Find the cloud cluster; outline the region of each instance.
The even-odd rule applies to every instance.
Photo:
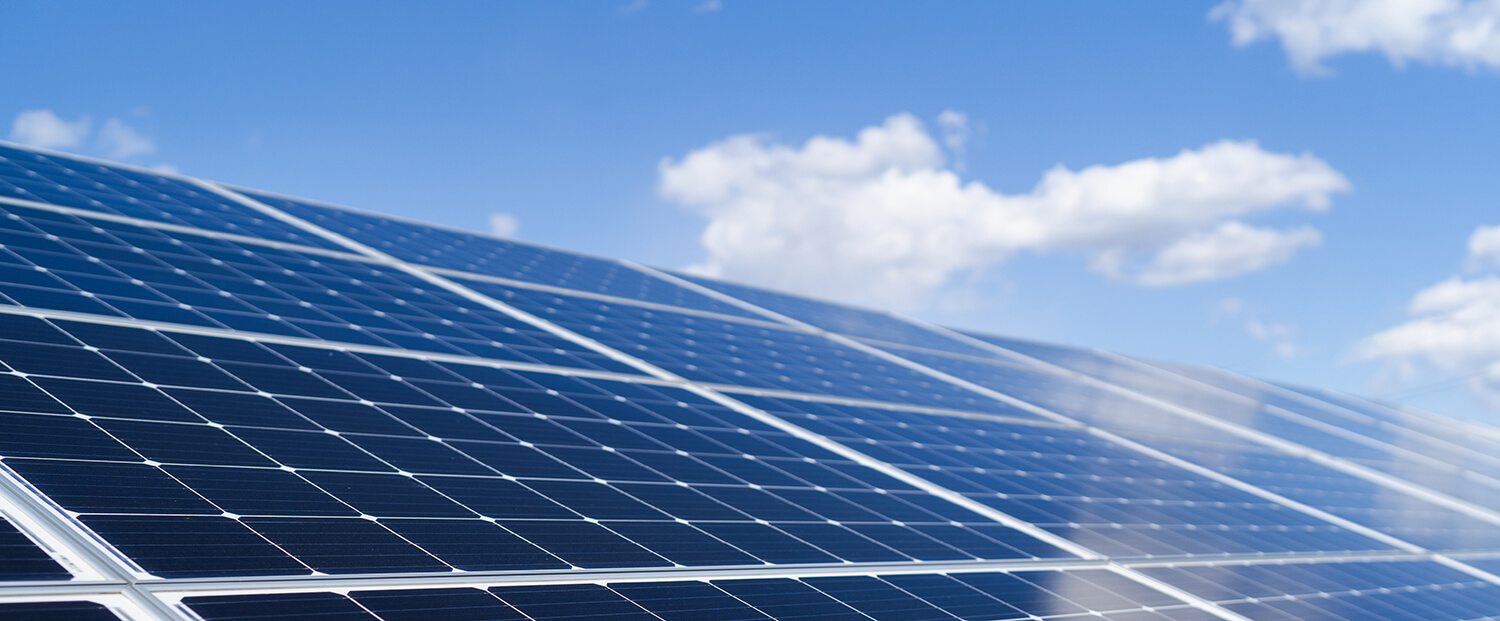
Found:
[[[496,236],[510,238],[516,236],[519,231],[520,224],[518,219],[514,214],[496,212],[490,215],[488,219],[490,233]]]
[[[1211,310],[1211,317],[1216,324],[1220,319],[1226,318],[1238,320],[1243,317],[1242,326],[1246,334],[1270,347],[1275,354],[1284,359],[1291,359],[1302,354],[1306,351],[1297,344],[1297,327],[1291,324],[1276,322],[1265,322],[1256,317],[1258,310],[1237,296],[1219,300]]]
[[[13,121],[9,137],[11,141],[43,148],[76,150],[80,149],[118,160],[153,154],[156,150],[155,141],[117,118],[108,118],[95,133],[91,117],[83,116],[71,121],[65,120],[49,109],[38,109],[21,112]]]
[[[1227,21],[1236,44],[1244,45],[1267,38],[1278,38],[1294,66],[1301,71],[1314,74],[1327,72],[1321,61],[1335,55],[1352,52],[1376,52],[1384,55],[1397,67],[1413,61],[1471,68],[1500,68],[1500,0],[1230,0],[1214,8],[1210,16]]]
[[[1500,276],[1492,273],[1466,278],[1455,276],[1418,292],[1408,305],[1408,311],[1415,319],[1368,337],[1356,349],[1357,357],[1368,360],[1385,360],[1401,368],[1411,368],[1415,363],[1424,362],[1445,371],[1466,377],[1469,386],[1475,395],[1492,407],[1500,407]],[[1495,261],[1500,227],[1479,227],[1469,239],[1468,265],[1493,270],[1500,267]]]
[[[1149,158],[1072,170],[1060,165],[1046,172],[1029,193],[1002,194],[979,182],[962,180],[948,163],[948,156],[915,116],[900,114],[860,131],[853,140],[818,135],[799,147],[780,145],[763,135],[735,135],[659,165],[659,195],[693,209],[710,219],[701,239],[709,258],[694,268],[703,273],[849,300],[905,308],[920,307],[961,274],[990,268],[1017,251],[1074,251],[1088,256],[1090,268],[1111,278],[1147,286],[1179,285],[1239,275],[1285,261],[1300,249],[1316,245],[1321,238],[1311,229],[1278,230],[1249,226],[1240,219],[1289,206],[1318,212],[1328,207],[1331,194],[1347,190],[1350,185],[1337,171],[1315,156],[1271,153],[1252,142],[1221,141],[1164,158]],[[952,148],[962,148],[964,119],[954,112],[940,120]]]

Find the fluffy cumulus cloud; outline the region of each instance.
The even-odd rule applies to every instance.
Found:
[[[1210,15],[1227,22],[1236,44],[1243,45],[1268,38],[1278,38],[1295,67],[1307,73],[1323,73],[1323,59],[1343,53],[1372,52],[1383,54],[1397,67],[1413,61],[1474,68],[1500,68],[1500,0],[1231,0],[1216,7]]]
[[[1500,268],[1500,226],[1481,226],[1476,229],[1468,241],[1468,255],[1466,263],[1471,270],[1477,271],[1492,268]]]
[[[144,135],[116,118],[109,118],[100,129],[97,138],[98,144],[108,158],[115,159],[126,159],[137,156],[155,153],[156,147],[154,140]]]
[[[1139,274],[1137,281],[1147,286],[1169,286],[1221,279],[1259,270],[1275,264],[1286,262],[1300,249],[1319,245],[1322,239],[1321,234],[1310,226],[1285,231],[1253,227],[1237,221],[1226,221],[1209,231],[1191,234],[1163,248]]]
[[[1389,361],[1396,369],[1411,369],[1418,363],[1427,363],[1439,369],[1465,377],[1474,393],[1492,407],[1500,407],[1500,277],[1493,273],[1474,275],[1468,278],[1455,276],[1419,291],[1408,305],[1408,312],[1414,317],[1410,321],[1378,333],[1364,340],[1357,349],[1357,355],[1364,359]],[[1471,238],[1469,264],[1495,268],[1492,246],[1473,243],[1477,239],[1488,239],[1499,227],[1480,227]]]
[[[9,137],[11,141],[43,148],[74,150],[118,160],[125,160],[156,153],[155,140],[117,118],[108,118],[95,132],[91,117],[83,116],[71,121],[66,120],[47,108],[22,112],[14,119]],[[140,111],[136,115],[143,116],[146,112]]]
[[[490,232],[494,235],[502,237],[514,237],[518,233],[520,225],[519,220],[516,216],[508,213],[495,213],[490,215],[488,222],[490,228]]]
[[[76,147],[81,144],[90,133],[92,125],[91,120],[86,116],[70,121],[65,120],[49,109],[23,111],[13,120],[9,139],[15,142],[44,148],[61,149]]]
[[[1298,249],[1318,244],[1318,234],[1310,229],[1279,230],[1255,228],[1240,221],[1259,213],[1286,208],[1320,211],[1328,207],[1331,194],[1349,189],[1346,179],[1315,156],[1268,152],[1252,142],[1221,141],[1174,155],[1071,170],[1060,165],[1046,172],[1030,192],[1004,195],[977,181],[965,181],[951,168],[950,157],[916,117],[900,113],[847,139],[817,136],[799,147],[777,144],[765,135],[735,135],[659,165],[659,194],[705,215],[709,221],[701,239],[709,257],[694,269],[704,273],[845,299],[908,308],[922,305],[961,274],[991,267],[1017,251],[1071,251],[1086,254],[1092,269],[1111,278],[1149,286],[1177,285],[1238,275],[1288,260]],[[965,123],[955,113],[939,121],[951,140]]]

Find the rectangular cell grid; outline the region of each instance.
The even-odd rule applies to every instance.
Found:
[[[1417,621],[1482,620],[1500,618],[1500,587],[1433,562],[1394,562],[1228,566],[1143,569],[1144,573],[1256,621],[1294,621],[1314,619],[1397,619]]]
[[[920,406],[1029,415],[1009,409],[994,400],[808,332],[758,322],[750,323],[729,318],[717,319],[544,292],[477,281],[459,281],[470,288],[693,381],[910,404]]]
[[[94,602],[86,601],[47,601],[49,602],[0,603],[0,619],[12,619],[30,621],[119,621],[118,617],[105,606]]]
[[[1385,487],[1314,462],[1278,451],[1236,442],[1193,440],[1181,437],[1149,436],[1126,433],[1130,437],[1148,445],[1283,496],[1434,551],[1479,551],[1500,550],[1500,525],[1435,504],[1411,494]]]
[[[1500,525],[1435,504],[1411,494],[1389,488],[1278,449],[1269,448],[1233,434],[1089,384],[1041,370],[1030,370],[938,355],[908,355],[912,359],[933,368],[1010,395],[1075,420],[1118,433],[1149,446],[1287,498],[1433,550],[1500,550]],[[1258,407],[1209,411],[1238,413],[1222,417],[1252,429],[1268,418]]]
[[[1096,571],[951,574],[664,582],[495,587],[489,589],[355,590],[346,596],[330,593],[188,597],[183,601],[207,621],[291,620],[306,615],[352,621],[424,619],[549,620],[612,619],[650,621],[753,621],[775,619],[801,619],[827,621],[890,621],[1086,619],[1100,621],[1210,621],[1216,617],[1112,573]]]
[[[0,419],[0,454],[7,465],[153,573],[168,576],[476,570],[996,559],[1058,555],[1044,544],[681,389],[444,363],[81,323],[30,321],[28,341],[0,340],[6,396]]]
[[[673,275],[749,303],[755,306],[808,324],[827,331],[864,340],[877,341],[971,356],[994,357],[992,352],[922,327],[886,313],[857,308],[723,281],[684,274]]]
[[[1374,418],[1328,404],[1294,396],[1281,389],[1242,378],[1198,372],[1203,381],[1095,352],[986,337],[993,344],[1008,346],[1050,363],[1168,402],[1421,485],[1426,488],[1492,510],[1500,517],[1500,457],[1452,444],[1405,427],[1392,426]]]
[[[0,143],[0,196],[79,209],[322,248],[339,249],[337,245],[196,186],[175,178],[124,167],[19,149]]]
[[[1390,546],[1074,429],[780,399],[741,397],[743,401],[988,505],[1111,557],[1390,550]]]
[[[753,318],[761,316],[645,274],[615,261],[452,229],[427,225],[399,219],[242,190],[236,190],[243,195],[407,262],[425,266],[478,274],[721,314]]]
[[[71,574],[54,560],[42,549],[9,521],[0,516],[0,585],[7,581],[62,580],[71,579]]]
[[[19,207],[0,208],[0,302],[22,306],[339,342],[633,373],[635,369],[446,290],[442,290],[404,272],[350,257],[312,254]]]

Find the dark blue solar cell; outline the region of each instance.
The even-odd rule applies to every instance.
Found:
[[[625,481],[668,481],[666,477],[641,466],[613,451],[605,448],[579,447],[546,447],[546,451],[559,460],[595,477],[602,479]]]
[[[188,514],[219,515],[222,511],[156,467],[139,464],[22,459],[7,459],[6,464],[55,501],[79,513],[160,514]]]
[[[104,213],[119,215],[326,248],[340,248],[336,244],[209,191],[175,178],[81,160],[51,153],[42,154],[0,145],[0,161],[12,165],[19,174],[7,177],[8,185],[25,190],[15,198]]]
[[[593,482],[537,480],[527,482],[528,487],[586,517],[597,519],[638,520],[668,520],[670,517],[651,507],[627,496],[607,485]]]
[[[627,540],[597,524],[588,522],[565,521],[502,520],[500,524],[510,531],[539,546],[572,565],[588,568],[627,567],[648,567],[670,565],[670,562]]]
[[[861,620],[870,618],[801,582],[783,579],[716,581],[712,584],[776,619],[816,619],[822,621]]]
[[[244,523],[254,529],[303,562],[317,570],[327,573],[367,573],[444,571],[449,567],[421,549],[407,542],[373,521],[356,518],[244,518]]]
[[[0,582],[16,580],[68,580],[72,576],[35,543],[8,521],[0,517]]]
[[[48,378],[33,378],[37,385],[78,413],[93,416],[161,421],[190,422],[204,422],[202,418],[167,397],[156,389],[136,384],[123,384]]]
[[[880,579],[872,577],[836,577],[832,578],[815,578],[803,580],[806,584],[875,619],[888,619],[894,621],[927,621],[952,620],[954,616]]]
[[[442,443],[423,438],[406,438],[347,434],[344,438],[399,469],[408,472],[427,474],[445,474],[490,476],[496,473],[482,464]]]
[[[80,520],[151,573],[165,577],[234,576],[255,575],[298,575],[310,573],[306,567],[236,520],[210,516],[141,516],[85,515]]]
[[[220,424],[297,429],[320,429],[315,425],[269,397],[247,393],[170,388],[163,391],[172,398],[210,421]]]
[[[207,621],[293,621],[307,619],[317,619],[331,621],[377,621],[376,617],[351,600],[341,595],[330,593],[284,593],[230,596],[190,597],[182,599],[192,610]]]
[[[91,423],[76,417],[0,413],[0,456],[11,457],[73,458],[136,461],[140,459],[138,455]]]
[[[758,563],[756,558],[718,540],[688,525],[672,522],[604,521],[603,525],[632,541],[648,548],[660,555],[678,564],[688,566],[708,566],[753,564]]]
[[[294,474],[279,469],[179,466],[167,466],[166,472],[225,511],[241,515],[298,516],[357,516],[358,512]]]
[[[252,445],[279,463],[287,467],[384,472],[393,472],[394,468],[381,462],[343,439],[320,431],[290,431],[249,428],[234,428],[233,433],[242,440]]]
[[[22,378],[10,375],[0,375],[0,409],[21,412],[50,413],[69,413],[69,410],[56,400],[40,390],[33,384]]]
[[[325,428],[340,432],[392,435],[415,437],[426,435],[373,406],[349,401],[338,401],[289,397],[279,397],[278,401],[300,414]]]
[[[839,525],[824,523],[791,523],[774,523],[778,528],[790,534],[848,561],[859,562],[896,562],[912,560],[908,557],[886,546],[866,538]]]
[[[160,334],[152,331],[100,324],[72,321],[53,320],[55,325],[65,330],[71,335],[86,344],[103,349],[172,355],[187,355],[188,352]],[[27,340],[33,340],[28,333]]]
[[[227,375],[212,365],[193,358],[147,354],[136,354],[124,352],[109,352],[107,356],[145,381],[160,384],[231,390],[246,390],[247,386]]]
[[[40,602],[18,603],[0,603],[0,617],[11,619],[24,619],[30,621],[117,621],[118,617],[104,606],[97,603],[81,601],[77,602]]]
[[[96,424],[147,458],[161,463],[226,465],[237,466],[277,466],[273,462],[224,430],[204,425],[97,419]]]
[[[393,518],[381,520],[381,524],[456,568],[473,571],[567,568],[567,564],[494,523],[478,520],[449,520]]]
[[[494,478],[438,476],[421,476],[419,480],[450,498],[487,517],[533,519],[576,519],[577,515],[561,505],[540,495],[516,482]]]
[[[952,576],[930,575],[899,575],[883,577],[883,580],[962,619],[991,620],[1028,619],[1028,614],[956,580]]]
[[[726,487],[705,485],[694,488],[699,491],[725,504],[735,508],[757,519],[769,521],[823,521],[819,516],[784,501],[763,490],[740,487]]]
[[[792,563],[818,563],[835,562],[839,560],[830,554],[769,525],[750,522],[726,523],[704,522],[696,524],[697,527],[741,549],[753,551],[756,556],[769,563],[787,564]]]
[[[435,437],[448,439],[452,438],[476,441],[499,442],[511,441],[511,437],[482,422],[474,416],[449,409],[443,409],[386,405],[382,405],[381,409],[420,431]]]
[[[80,348],[47,344],[0,340],[0,361],[15,370],[31,374],[123,381],[135,381],[133,377],[97,353]]]
[[[33,317],[0,313],[0,335],[8,339],[16,338],[11,335],[24,335],[23,340],[35,343],[45,343],[71,345],[76,345],[75,340],[46,321]]]
[[[212,337],[180,333],[172,333],[167,335],[173,340],[200,355],[216,361],[246,362],[267,365],[285,364],[285,360],[258,344],[250,341]]]
[[[354,591],[349,596],[385,621],[422,621],[432,619],[442,619],[446,621],[527,621],[525,616],[486,591],[474,589],[435,589],[419,591]]]
[[[218,362],[218,366],[255,388],[272,394],[346,399],[350,398],[349,394],[333,386],[310,373],[288,368],[233,362]]]
[[[518,609],[535,621],[585,621],[592,620],[655,621],[655,617],[617,593],[603,586],[581,584],[491,588],[490,592]]]
[[[764,614],[708,584],[700,582],[673,582],[669,583],[625,583],[608,585],[611,589],[666,621],[758,621],[771,619]]]
[[[441,517],[472,518],[477,517],[474,512],[443,497],[410,477],[392,474],[310,471],[301,471],[300,474],[323,490],[345,502],[364,514],[377,517]]]

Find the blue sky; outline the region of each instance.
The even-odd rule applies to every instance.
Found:
[[[1236,370],[1276,379],[1393,397],[1420,407],[1492,421],[1500,360],[1500,237],[1468,246],[1479,227],[1499,224],[1500,39],[1467,29],[1495,9],[1456,0],[1421,7],[1396,0],[1290,3],[1272,0],[1154,3],[799,3],[620,0],[564,3],[132,3],[7,3],[0,6],[0,123],[10,124],[9,138],[486,232],[497,213],[513,217],[521,239],[674,268],[691,266],[775,287],[818,291],[951,325]]]

